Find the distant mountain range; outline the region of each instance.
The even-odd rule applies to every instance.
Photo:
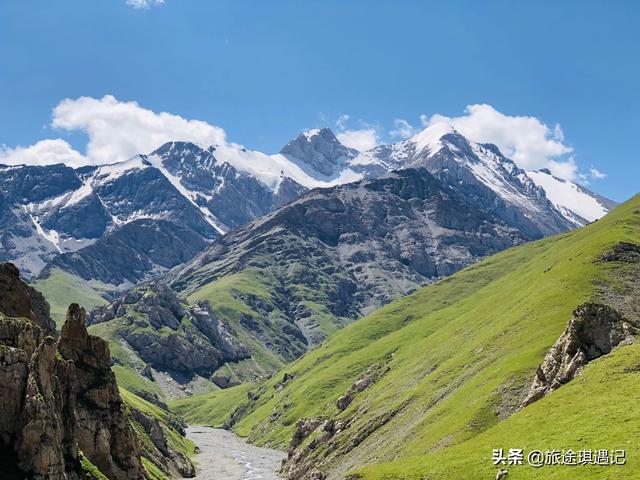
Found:
[[[235,146],[211,146],[205,149],[190,143],[176,142],[165,144],[149,155],[140,155],[122,163],[75,169],[62,165],[44,166],[0,166],[0,235],[3,248],[1,259],[15,262],[27,276],[35,276],[50,262],[74,270],[86,279],[95,278],[117,287],[119,283],[139,280],[180,263],[219,235],[285,205],[312,187],[324,187],[380,176],[392,170],[417,167],[424,167],[447,184],[464,186],[465,193],[487,204],[504,219],[516,219],[521,229],[534,236],[554,233],[595,220],[606,213],[615,203],[570,182],[563,181],[544,172],[524,172],[492,146],[470,142],[447,125],[435,125],[402,142],[380,146],[362,153],[341,144],[329,129],[306,131],[290,142],[277,155],[267,155]],[[130,256],[143,256],[131,272],[114,272],[106,276],[89,266],[92,252],[103,250],[101,245],[82,251],[102,239],[131,247]],[[163,239],[187,238],[183,256],[176,257],[167,252],[145,252],[130,241],[130,230],[139,230],[146,239],[151,224]],[[61,255],[79,251],[80,258],[53,260]],[[132,224],[122,233],[122,226]]]

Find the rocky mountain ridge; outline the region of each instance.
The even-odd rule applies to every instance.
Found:
[[[63,165],[41,166],[0,166],[0,238],[4,251],[0,260],[13,261],[27,277],[37,276],[47,264],[59,256],[80,251],[108,235],[129,248],[130,235],[119,231],[123,225],[132,224],[128,230],[136,230],[136,222],[143,220],[171,240],[182,238],[190,254],[221,234],[262,216],[290,202],[311,188],[331,186],[380,176],[392,170],[424,167],[451,187],[492,207],[504,219],[518,219],[521,229],[545,235],[581,225],[606,213],[614,203],[572,183],[556,179],[551,183],[536,172],[524,172],[492,146],[471,142],[447,125],[434,125],[406,140],[360,152],[342,145],[328,128],[305,131],[287,144],[277,155],[267,155],[232,144],[202,147],[186,142],[169,142],[149,154],[141,154],[121,163],[74,169]],[[131,277],[141,281],[184,261],[178,257],[159,263],[150,255],[142,272],[124,272],[111,278],[111,282],[124,281]],[[79,269],[81,278],[98,280],[97,272],[86,266]],[[91,263],[91,255],[83,252],[77,254],[86,263]],[[61,260],[49,265],[68,268],[68,260]],[[129,257],[142,253],[133,245]],[[585,201],[590,204],[588,211],[581,207]],[[149,234],[141,229],[138,236],[145,237]],[[164,251],[165,261],[172,255]],[[102,244],[94,248],[105,250]]]
[[[208,301],[188,302],[162,283],[146,283],[129,291],[108,305],[94,309],[89,316],[88,323],[104,332],[105,338],[129,352],[126,358],[116,355],[114,362],[133,369],[146,380],[162,382],[161,375],[167,375],[176,384],[183,385],[198,381],[210,383],[208,388],[229,387],[228,378],[213,374],[226,363],[250,359],[251,353],[238,339],[232,327],[214,313]],[[149,396],[140,390],[133,393]],[[160,399],[148,397],[156,402]],[[130,358],[135,355],[135,362]]]
[[[383,177],[325,189],[317,189],[277,211],[221,237],[193,260],[171,272],[168,278],[172,287],[190,298],[208,298],[215,311],[218,306],[217,295],[207,296],[228,278],[244,279],[225,290],[237,303],[234,329],[251,338],[286,361],[292,360],[333,332],[361,316],[436,279],[447,276],[487,255],[526,241],[530,238],[447,187],[425,169],[407,169]]]

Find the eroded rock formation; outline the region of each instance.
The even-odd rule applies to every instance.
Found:
[[[586,303],[574,309],[573,316],[566,329],[546,355],[542,364],[538,367],[534,380],[524,401],[523,406],[531,404],[574,378],[579,372],[581,368],[591,361],[609,353],[622,342],[629,339],[638,333],[638,327],[628,321],[616,310],[606,305],[598,303]]]
[[[3,288],[0,295],[0,444],[3,478],[45,480],[73,480],[86,477],[80,458],[80,451],[111,480],[136,480],[144,478],[138,442],[122,402],[114,376],[110,369],[110,354],[106,342],[88,334],[84,322],[84,310],[75,304],[71,306],[59,339],[48,313],[49,307],[42,296],[20,280],[18,270],[12,264],[1,264],[0,269],[0,282]]]
[[[75,413],[76,421],[76,436],[79,447],[92,462],[110,479],[132,479],[141,477],[141,467],[138,442],[125,411],[114,374],[110,367],[111,360],[108,345],[103,339],[88,334],[85,322],[85,310],[76,304],[72,304],[69,308],[58,344],[58,349],[62,357],[75,365],[76,372],[74,384],[76,399]]]
[[[346,442],[342,439],[340,434],[351,428],[360,413],[357,411],[345,417],[340,414],[332,418],[322,417],[300,419],[297,423],[293,436],[288,448],[288,454],[280,473],[288,480],[300,480],[304,479],[323,480],[327,477],[324,470],[332,455],[337,452],[343,454],[354,448],[373,432],[385,424],[399,411],[392,408],[384,417],[379,417],[355,433],[350,440]],[[349,388],[336,402],[339,413],[346,410],[354,401],[359,393],[368,389],[390,370],[387,364],[377,363],[370,366]]]
[[[20,276],[18,268],[14,265],[10,263],[1,263],[0,268],[0,312],[9,317],[18,318],[27,318],[40,327],[44,334],[55,336],[56,332],[55,324],[50,316],[50,309],[48,304],[41,293],[37,291],[20,280]]]
[[[96,308],[91,312],[89,323],[93,324],[114,321],[119,323],[118,331],[120,337],[150,366],[145,375],[152,376],[151,367],[164,372],[176,372],[185,376],[196,374],[209,378],[223,363],[242,360],[250,357],[250,352],[234,335],[229,325],[215,315],[208,301],[200,301],[190,304],[183,298],[178,297],[169,287],[161,283],[143,285],[136,287],[106,306]],[[221,379],[219,383],[223,384],[225,380]]]

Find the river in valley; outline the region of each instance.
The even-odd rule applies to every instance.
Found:
[[[197,480],[275,480],[279,478],[276,473],[285,457],[285,453],[277,450],[257,447],[249,444],[233,433],[225,430],[206,427],[191,426],[187,430],[187,437],[197,445],[200,451],[195,457],[194,460],[198,467]]]

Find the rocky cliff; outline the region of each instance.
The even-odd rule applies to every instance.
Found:
[[[546,355],[543,363],[537,368],[534,380],[524,401],[523,406],[529,405],[575,378],[586,364],[609,353],[622,342],[631,342],[633,338],[638,332],[638,326],[633,322],[624,318],[618,311],[607,305],[596,303],[586,303],[576,308],[573,313],[573,317],[563,333]]]
[[[44,298],[20,280],[17,267],[3,263],[0,267],[0,282],[3,288],[0,300],[0,403],[0,447],[4,478],[62,479],[93,478],[88,471],[98,469],[111,480],[135,480],[144,478],[138,439],[132,428],[114,376],[110,369],[110,353],[105,340],[87,334],[84,310],[76,304],[70,306],[66,321],[57,340]]]

